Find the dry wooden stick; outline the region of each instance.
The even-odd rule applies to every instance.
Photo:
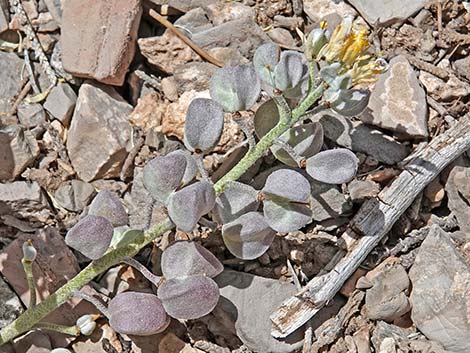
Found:
[[[195,51],[196,53],[209,62],[219,67],[223,67],[225,65],[219,61],[211,56],[205,51],[196,44],[189,38],[180,32],[174,25],[159,14],[155,10],[149,9],[149,15],[160,23],[165,27],[169,29],[185,43]]]
[[[271,316],[273,324],[272,336],[280,338],[285,337],[301,326],[319,311],[333,297],[369,254],[389,231],[393,225],[411,204],[417,195],[450,163],[464,152],[470,148],[470,112],[444,133],[436,137],[426,146],[413,154],[402,172],[393,182],[390,186],[380,192],[378,196],[367,201],[352,220],[348,228],[342,236],[346,244],[347,251],[339,251],[334,258],[327,266],[332,270],[313,279],[298,293],[284,302]]]

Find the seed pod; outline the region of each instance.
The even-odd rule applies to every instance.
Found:
[[[161,267],[163,276],[167,279],[192,275],[204,275],[212,278],[223,272],[223,266],[217,258],[209,251],[202,246],[195,242],[187,241],[177,241],[168,246],[163,252],[161,260]]]
[[[117,295],[109,302],[108,309],[110,317],[109,324],[116,332],[123,334],[143,336],[152,335],[164,331],[169,324],[170,320],[166,313],[161,301],[156,295],[147,293],[131,292],[124,292]]]
[[[196,151],[207,152],[214,148],[218,143],[223,132],[224,120],[224,114],[222,106],[210,99],[200,98],[195,98],[189,105],[186,116],[184,138],[186,147],[191,151]]]
[[[210,278],[203,275],[173,278],[165,281],[158,289],[157,293],[168,315],[178,319],[196,319],[204,316],[210,313],[216,307],[219,297],[219,289],[216,283]]]
[[[323,46],[327,44],[328,40],[324,29],[320,28],[315,28],[308,34],[307,38],[305,56],[310,60],[314,60],[317,56],[320,51],[323,47]]]
[[[88,214],[103,217],[109,220],[114,227],[122,226],[128,224],[128,215],[120,199],[113,193],[108,190],[101,190],[95,197],[91,203],[89,209]]]
[[[224,192],[217,197],[213,213],[213,219],[220,224],[225,224],[234,220],[244,214],[251,211],[255,211],[259,208],[258,191],[248,185],[234,181],[228,184],[228,185]]]
[[[96,327],[96,321],[95,321],[97,317],[96,315],[83,315],[76,321],[76,325],[82,335],[88,336],[92,334]]]
[[[23,260],[27,261],[32,262],[36,259],[37,255],[37,251],[33,245],[31,240],[28,240],[23,243],[22,248],[23,256]]]
[[[310,207],[310,185],[307,179],[297,172],[289,169],[281,169],[274,172],[268,177],[265,185],[262,191],[265,199],[263,210],[265,219],[268,225],[273,229],[279,232],[288,232],[297,230],[311,222],[312,214]]]
[[[168,213],[171,219],[179,229],[186,232],[190,232],[194,228],[201,217],[211,211],[215,204],[216,195],[212,184],[203,180],[190,185],[178,191],[171,194],[168,200]]]
[[[340,184],[348,182],[353,179],[357,172],[359,160],[357,158],[354,153],[347,149],[339,148],[337,149],[323,151],[308,159],[306,168],[307,172],[313,179],[330,184]]]
[[[148,162],[143,171],[143,182],[145,187],[150,193],[153,198],[165,204],[166,204],[169,196],[174,191],[180,186],[185,175],[187,167],[187,158],[181,153],[175,153],[176,151],[165,156],[157,157]]]
[[[256,71],[261,80],[267,83],[272,86],[274,86],[274,69],[279,61],[281,53],[279,46],[271,42],[262,45],[256,49],[253,58],[253,64]]]
[[[83,254],[85,256],[93,260],[101,258],[109,247],[113,236],[113,227],[109,220],[101,216],[87,215],[71,228],[66,234],[65,241],[67,245]]]
[[[58,348],[51,350],[50,353],[71,353],[70,350],[63,348]]]
[[[248,212],[231,222],[226,224],[222,228],[222,235],[227,249],[236,257],[247,260],[255,259],[263,254],[267,251],[275,237],[275,233],[269,226],[260,212]]]
[[[244,111],[250,109],[257,100],[261,90],[261,86],[260,81],[253,67],[249,65],[241,65],[233,67],[225,67],[217,70],[211,78],[209,87],[211,98],[220,104],[227,112]]]

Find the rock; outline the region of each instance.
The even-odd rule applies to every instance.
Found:
[[[450,171],[445,188],[448,198],[448,207],[457,219],[461,231],[470,232],[470,220],[468,216],[470,212],[470,186],[468,182],[470,175],[470,167],[465,166],[455,165]]]
[[[325,137],[333,141],[339,145],[350,149],[356,152],[362,152],[376,159],[381,162],[392,165],[403,160],[409,153],[409,148],[378,130],[372,128],[360,122],[354,121],[333,113],[327,113],[319,120],[322,124],[324,131]]]
[[[168,103],[160,98],[158,94],[154,92],[155,93],[150,93],[138,99],[137,105],[129,116],[128,120],[134,125],[140,128],[147,133],[152,130],[155,131],[160,127],[163,115],[168,107]]]
[[[67,141],[67,149],[72,165],[81,179],[88,182],[100,178],[110,178],[118,176],[122,165],[130,149],[132,128],[127,118],[133,108],[119,96],[112,88],[97,84],[87,83],[80,87],[76,108],[72,120]]]
[[[20,297],[23,303],[28,306],[30,298],[26,278],[20,274],[24,271],[21,263],[22,253],[22,245],[27,239],[31,239],[34,246],[37,250],[37,257],[33,264],[33,272],[37,282],[38,303],[46,298],[76,275],[80,269],[77,261],[71,250],[66,245],[64,239],[55,228],[48,227],[33,234],[21,234],[0,253],[0,271],[14,290]],[[44,321],[58,323],[64,325],[73,325],[80,316],[98,312],[93,306],[85,301],[74,298],[58,308],[46,317]],[[53,346],[63,347],[68,344],[70,337],[62,334],[50,333]],[[87,285],[82,290],[92,295],[97,293]]]
[[[356,13],[354,9],[344,1],[322,0],[304,0],[303,5],[304,11],[307,15],[315,24],[319,24],[320,21],[323,20],[329,16],[335,14],[339,15],[339,17],[343,17],[349,14],[356,15]],[[335,28],[329,24],[328,28]]]
[[[222,1],[220,2],[214,2],[210,3],[205,7],[210,21],[216,26],[220,25],[220,24],[235,20],[242,20],[244,19],[255,20],[256,14],[254,7],[251,7],[238,2],[228,2]]]
[[[22,103],[18,106],[17,115],[19,120],[21,124],[27,128],[33,128],[46,122],[46,116],[45,111],[41,104],[36,104],[38,103],[32,104]]]
[[[209,82],[212,76],[217,69],[215,65],[209,63],[195,62],[191,62],[175,67],[173,74],[177,85],[177,89],[179,94],[183,94],[184,92],[193,90],[198,91],[203,91],[209,89]]]
[[[63,11],[62,9],[63,5],[62,4],[63,0],[44,0],[45,6],[46,4],[47,9],[54,19],[54,20],[60,24],[62,21],[62,15]]]
[[[431,226],[429,233],[419,249],[417,256],[409,274],[412,284],[412,290],[410,298],[412,306],[412,319],[417,328],[428,338],[440,342],[445,349],[458,353],[466,353],[470,351],[470,296],[470,269],[453,244],[449,235],[437,226]]]
[[[3,82],[0,86],[0,113],[8,113],[12,106],[14,97],[17,95],[21,88],[21,74],[24,63],[15,53],[9,53],[0,51],[0,82]]]
[[[374,25],[385,26],[405,21],[411,16],[412,16],[425,6],[428,0],[419,0],[404,2],[400,0],[350,0],[349,2],[354,6],[369,24]]]
[[[417,78],[412,67],[404,56],[396,56],[390,62],[388,71],[380,76],[371,94],[368,106],[365,111],[361,114],[360,119],[365,122],[405,135],[411,138],[422,138],[428,136],[427,121],[427,110],[426,95]]]
[[[95,193],[95,189],[91,184],[84,182],[80,180],[73,180],[70,182],[64,183],[55,193],[55,200],[63,207],[70,211],[76,212],[80,212],[88,205]]]
[[[111,346],[110,348],[118,352],[124,350],[115,331],[107,323],[97,327],[90,336],[81,336],[71,345],[75,353],[106,353],[110,351],[104,349],[104,340],[108,340],[108,341]]]
[[[420,80],[425,87],[428,93],[435,99],[439,101],[449,101],[458,98],[464,97],[470,94],[470,89],[467,84],[458,79],[455,75],[450,75],[448,80],[445,81],[425,71],[421,71],[419,77]]]
[[[48,353],[51,351],[52,347],[51,341],[49,337],[45,332],[39,331],[32,331],[14,340],[13,345],[16,352],[27,353]]]
[[[470,55],[467,55],[467,57],[460,59],[456,60],[453,64],[456,71],[461,75],[467,78],[467,80],[470,80]]]
[[[239,272],[231,271],[225,271],[215,278],[220,288],[221,297],[219,304],[223,309],[235,319],[235,328],[239,337],[246,346],[250,349],[257,352],[266,352],[275,353],[292,352],[298,350],[302,345],[302,332],[293,333],[287,340],[277,340],[271,336],[271,322],[269,317],[272,313],[283,301],[296,292],[296,287],[292,284]]]
[[[360,203],[364,201],[369,198],[376,196],[380,191],[379,185],[373,181],[369,180],[352,180],[348,185],[348,189],[350,197],[352,202],[356,203]]]
[[[22,173],[25,168],[33,162],[39,154],[39,146],[31,132],[23,129],[16,125],[11,125],[1,128],[0,129],[0,181],[5,181],[12,180]]]
[[[242,56],[239,50],[235,48],[223,47],[214,47],[216,48],[209,49],[208,52],[210,55],[224,64],[224,66],[234,66],[242,64],[249,64],[249,60]]]
[[[2,304],[0,307],[0,330],[6,326],[14,320],[23,312],[23,308],[19,299],[17,296],[4,281],[0,276],[0,301]]]
[[[403,266],[397,262],[397,259],[390,257],[376,268],[372,271],[376,273],[373,275],[369,274],[365,277],[372,282],[373,286],[366,291],[364,311],[367,317],[372,320],[378,320],[393,321],[403,315],[410,310],[409,300],[405,294],[410,284],[408,276]]]
[[[352,203],[346,199],[337,185],[325,184],[310,179],[311,189],[311,194],[312,198],[311,203],[311,207],[313,215],[313,220],[318,221],[323,221],[329,219],[336,218],[349,213],[352,209]]]
[[[263,43],[270,41],[269,37],[264,32],[252,19],[247,18],[230,21],[204,31],[199,32],[193,35],[192,40],[201,47],[206,50],[217,47],[228,47],[237,49],[245,58],[252,58],[255,50]]]
[[[288,47],[292,48],[296,47],[296,43],[295,40],[289,31],[283,28],[273,28],[268,31],[267,34],[275,43]]]
[[[192,34],[214,27],[208,18],[206,10],[201,7],[197,7],[189,11],[175,21],[174,25],[186,32],[192,35]]]
[[[191,346],[190,344],[186,343],[171,332],[169,332],[159,341],[158,346],[158,353],[176,353],[174,352],[183,353],[201,353],[205,352]]]
[[[47,200],[39,185],[35,182],[29,183],[22,181],[16,181],[16,182],[4,184],[0,184],[0,215],[12,215],[22,219],[26,219],[31,222],[35,220],[44,221],[50,215]]]
[[[9,1],[7,0],[0,0],[0,33],[4,32],[9,29],[9,23],[10,19],[9,10]]]
[[[142,5],[140,0],[122,0],[110,2],[102,0],[86,0],[84,1],[64,1],[61,31],[62,59],[64,70],[78,77],[92,78],[103,83],[120,86],[124,83],[124,79],[134,55],[136,38],[142,12]]]
[[[44,104],[44,108],[50,113],[52,117],[59,120],[64,126],[69,126],[70,120],[74,111],[77,99],[77,96],[73,89],[66,83],[60,83],[54,87],[53,87],[46,100]]]
[[[444,199],[445,193],[444,187],[442,185],[439,180],[439,178],[435,178],[435,179],[431,181],[425,189],[424,192],[424,196],[432,203],[439,203]]]
[[[151,64],[161,71],[167,74],[172,74],[174,69],[179,65],[181,65],[191,61],[201,61],[200,57],[186,44],[172,32],[167,30],[160,36],[145,38],[140,38],[137,42],[141,53],[148,61]]]

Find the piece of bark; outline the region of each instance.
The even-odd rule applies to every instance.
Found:
[[[444,133],[436,137],[427,145],[408,158],[408,162],[404,169],[391,185],[383,190],[377,197],[371,199],[363,205],[351,222],[347,230],[341,235],[347,251],[339,251],[326,267],[331,271],[320,275],[313,279],[298,293],[284,302],[271,316],[273,324],[272,336],[280,338],[285,337],[309,320],[314,315],[339,291],[345,282],[354,272],[368,255],[389,231],[393,225],[411,204],[418,194],[450,163],[463,153],[470,148],[470,114],[467,114]]]

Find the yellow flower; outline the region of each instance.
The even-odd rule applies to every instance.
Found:
[[[324,57],[327,62],[332,62],[339,59],[340,54],[343,50],[345,39],[350,35],[352,27],[353,16],[347,15],[343,20],[340,25],[335,28],[327,45],[324,46],[319,53],[319,57]]]
[[[361,58],[363,59],[355,61],[352,67],[348,72],[352,78],[352,85],[354,86],[363,83],[370,83],[375,81],[378,75],[386,71],[387,67],[387,62],[379,57],[373,61],[369,61],[373,56],[367,55]]]
[[[370,45],[367,35],[367,30],[362,28],[359,32],[352,33],[348,36],[344,42],[343,46],[342,51],[339,56],[339,60],[347,67],[351,67],[356,61],[358,59],[369,49]]]

